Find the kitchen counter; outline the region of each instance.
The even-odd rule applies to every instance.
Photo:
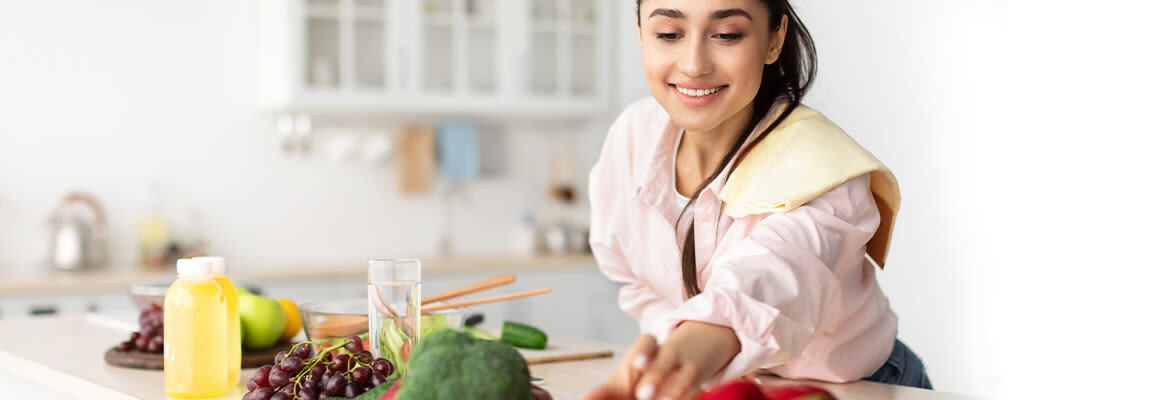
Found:
[[[42,269],[34,270],[23,270],[18,273],[6,273],[6,279],[0,282],[0,295],[16,295],[73,293],[77,292],[124,291],[131,285],[154,280],[174,278],[173,268],[159,271],[125,270],[101,270],[77,272]],[[531,257],[509,256],[423,257],[423,273],[427,275],[443,275],[501,270],[512,272],[560,267],[574,267],[596,265],[593,256],[584,254],[558,256],[535,256]],[[292,266],[239,266],[231,264],[229,259],[229,275],[232,279],[263,283],[283,281],[352,278],[364,280],[367,266],[361,262],[342,265]]]
[[[130,369],[107,365],[101,356],[110,347],[126,338],[129,333],[115,327],[102,324],[99,319],[74,316],[0,320],[0,372],[69,397],[91,399],[165,399],[161,371]],[[618,362],[617,358],[600,359],[535,365],[531,367],[532,375],[545,379],[545,388],[558,399],[576,399],[605,378]],[[832,384],[818,383],[842,399],[912,399],[929,400],[964,399],[968,397],[932,391],[866,382]],[[243,384],[254,370],[246,369],[241,374],[242,383],[223,399],[239,399],[244,395]],[[765,383],[785,382],[777,378],[766,378]]]

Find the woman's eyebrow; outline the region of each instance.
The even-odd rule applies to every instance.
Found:
[[[742,16],[752,21],[751,15],[743,9],[737,8],[732,9],[725,9],[712,12],[710,18],[712,20],[717,20],[737,16]],[[686,16],[680,11],[676,9],[671,9],[659,8],[652,11],[647,18],[648,20],[656,16],[661,16],[669,18],[686,20]]]
[[[685,19],[685,15],[680,11],[676,9],[669,9],[659,8],[652,11],[647,18],[648,20],[656,16],[663,16],[668,18],[681,19]]]
[[[734,16],[742,16],[748,19],[748,20],[752,20],[751,15],[744,10],[739,8],[734,8],[732,9],[728,9],[718,10],[712,13],[710,19],[715,20],[726,18]]]

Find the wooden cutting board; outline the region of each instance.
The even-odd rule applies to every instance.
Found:
[[[587,341],[555,337],[550,337],[547,348],[539,350],[516,348],[529,365],[565,361],[612,357],[614,353],[614,346]]]
[[[163,370],[163,355],[159,353],[149,353],[136,350],[126,351],[121,351],[116,346],[106,351],[103,357],[108,364],[130,368]],[[241,355],[241,368],[254,368],[272,364],[277,353],[291,349],[292,342],[281,342],[269,348],[255,350],[245,349]]]

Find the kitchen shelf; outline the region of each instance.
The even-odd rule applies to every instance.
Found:
[[[592,116],[605,109],[609,90],[610,28],[606,17],[610,1],[600,0],[430,0],[260,0],[261,105],[267,111],[276,112],[388,114],[392,113],[457,114],[504,116]]]

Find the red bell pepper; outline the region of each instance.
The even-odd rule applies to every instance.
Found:
[[[696,400],[769,400],[755,383],[741,380],[725,383],[701,394]]]
[[[766,388],[765,393],[768,400],[837,400],[832,394],[826,390],[817,386],[805,384],[797,384],[793,385],[789,385]]]

